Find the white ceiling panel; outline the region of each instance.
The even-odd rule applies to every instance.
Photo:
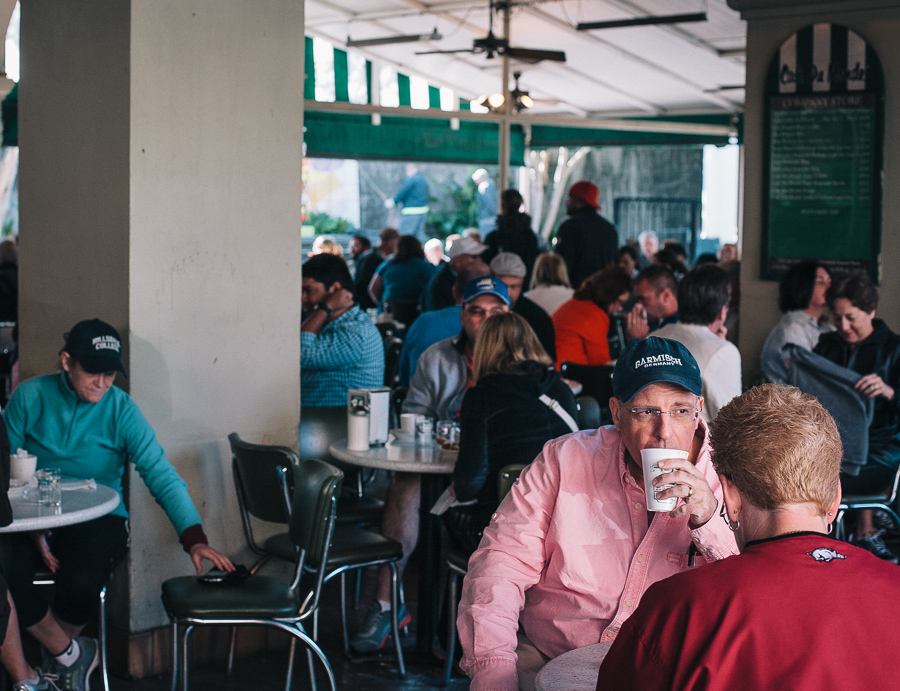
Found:
[[[522,70],[521,86],[539,100],[534,112],[572,112],[596,115],[634,113],[737,112],[743,108],[743,90],[731,88],[744,83],[745,66],[741,51],[745,45],[746,26],[724,0],[512,0],[511,5],[511,46],[566,51],[567,63],[512,64],[512,71]],[[444,39],[359,48],[366,57],[422,77],[434,85],[450,87],[465,99],[500,90],[500,59],[474,54],[416,55],[416,51],[469,49],[474,39],[486,36],[489,22],[488,0],[306,0],[306,34],[325,38],[343,49],[348,36],[359,39],[430,33],[436,28]],[[578,32],[576,23],[706,11],[706,22]],[[502,20],[499,12],[494,17],[494,34],[502,34]]]

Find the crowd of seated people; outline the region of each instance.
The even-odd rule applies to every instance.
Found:
[[[765,393],[764,409],[818,415],[799,391],[775,387],[755,390],[742,397],[741,354],[726,338],[736,290],[736,247],[724,246],[721,259],[711,256],[692,264],[683,246],[650,232],[601,258],[602,266],[571,287],[570,265],[586,266],[573,246],[594,228],[605,230],[594,188],[577,183],[568,192],[569,225],[557,250],[529,257],[532,245],[515,252],[511,228],[524,225],[520,198],[508,195],[505,214],[518,220],[507,228],[500,223],[484,244],[474,231],[452,239],[438,268],[421,291],[422,318],[407,331],[400,382],[409,385],[402,411],[461,423],[458,458],[450,489],[459,500],[475,502],[451,508],[443,517],[453,544],[472,552],[457,622],[463,649],[462,669],[472,678],[471,689],[531,689],[538,670],[550,659],[586,644],[622,639],[608,665],[626,687],[628,655],[668,655],[673,669],[660,671],[663,686],[685,670],[673,648],[644,650],[645,640],[628,621],[636,610],[664,632],[669,612],[663,587],[653,584],[714,562],[739,563],[738,553],[782,534],[762,527],[768,515],[813,501],[801,494],[758,494],[748,479],[756,471],[732,465],[714,466],[710,434],[725,410],[722,429],[738,427],[745,403]],[[894,402],[900,380],[900,339],[875,317],[877,292],[864,273],[832,278],[825,266],[810,262],[791,269],[782,281],[779,304],[785,315],[763,349],[763,372],[780,385],[791,380],[791,345],[853,372],[856,396],[872,400],[868,454],[854,471],[840,473],[845,492],[866,493],[889,485],[900,461],[900,414]],[[571,390],[556,371],[563,362],[613,366],[611,412],[613,426],[575,432],[578,411]],[[404,544],[401,573],[418,543],[421,477],[395,472],[388,486],[382,532]],[[381,568],[373,599],[350,645],[359,654],[384,648],[390,632],[389,570]],[[652,481],[659,498],[677,498],[676,509],[663,515],[647,511],[640,450],[665,447],[688,454],[659,462],[667,478]],[[855,513],[853,542],[884,561],[900,561],[884,543],[873,511]],[[527,466],[505,501],[497,507],[497,472],[513,461]],[[614,361],[608,339],[613,315],[623,318],[627,345]],[[819,492],[812,517],[827,515],[823,527],[834,521],[835,505]],[[404,263],[387,257],[370,283],[384,282],[390,268]],[[796,455],[773,451],[766,456],[776,474],[778,461],[796,462]],[[712,519],[725,506],[731,515],[723,522]],[[824,319],[829,312],[837,322],[837,332]],[[414,259],[427,263],[417,243]],[[409,622],[409,611],[401,609],[397,619]],[[822,533],[807,520],[806,532]],[[701,598],[708,585],[692,590]]]

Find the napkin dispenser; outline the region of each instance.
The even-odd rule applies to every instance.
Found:
[[[348,394],[348,413],[354,409],[363,408],[369,410],[369,444],[373,446],[384,445],[388,440],[390,416],[390,388],[383,387],[378,389],[349,389]]]

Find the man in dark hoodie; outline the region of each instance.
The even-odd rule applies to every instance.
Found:
[[[576,289],[580,286],[583,280],[617,260],[618,252],[618,237],[614,226],[596,212],[600,210],[599,198],[600,194],[597,186],[588,181],[579,181],[570,187],[566,201],[566,207],[569,217],[558,229],[556,252],[564,258],[572,286]]]

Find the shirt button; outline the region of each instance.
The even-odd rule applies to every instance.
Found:
[[[695,543],[699,543],[699,537],[695,536],[692,539]]]
[[[496,519],[498,515],[496,512],[492,514],[491,519],[492,520]]]
[[[610,630],[611,631],[607,631],[607,637],[612,638],[615,636],[615,632]]]
[[[626,607],[630,607],[632,606],[632,602],[630,601],[625,601],[625,603],[624,603]]]
[[[637,559],[639,562],[643,562],[644,560],[644,555],[638,555]]]
[[[639,510],[640,508],[641,510],[642,506],[641,504],[636,502],[634,505],[634,508]]]

